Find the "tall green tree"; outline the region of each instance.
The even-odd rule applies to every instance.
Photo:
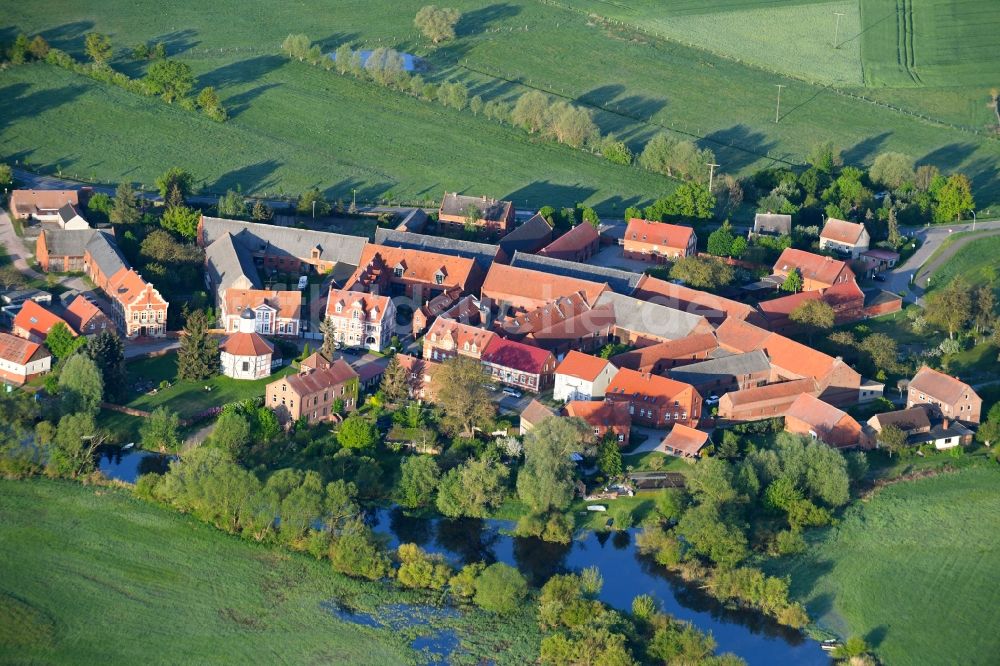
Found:
[[[819,299],[812,299],[804,302],[789,313],[789,319],[805,329],[810,339],[818,332],[827,331],[833,327],[835,319],[834,309],[827,303]]]
[[[886,152],[877,155],[869,171],[869,178],[875,183],[882,185],[890,190],[895,190],[908,183],[912,183],[915,178],[913,157],[897,152]]]
[[[381,389],[387,400],[394,403],[398,403],[409,397],[409,373],[401,364],[395,355],[390,358],[382,378]]]
[[[469,459],[458,467],[451,470],[441,479],[436,500],[436,506],[441,513],[450,517],[486,517],[490,512],[499,508],[506,495],[506,482],[510,471],[494,457],[489,455],[485,455],[478,458]]]
[[[646,219],[658,221],[688,219],[712,219],[717,199],[701,184],[691,182],[682,184],[667,197],[659,199],[644,210]]]
[[[731,224],[727,220],[721,227],[709,235],[707,243],[707,249],[710,254],[721,257],[727,257],[732,255],[732,249],[735,238],[733,233]]]
[[[58,322],[49,330],[44,343],[57,359],[62,360],[67,358],[86,343],[86,338],[82,336],[75,336],[66,324],[62,322]]]
[[[110,38],[106,35],[99,33],[93,32],[87,34],[85,38],[85,52],[91,59],[95,65],[101,66],[105,65],[112,55],[112,47]]]
[[[149,94],[158,95],[169,104],[176,100],[185,98],[193,88],[195,81],[193,72],[188,64],[174,60],[165,59],[155,61],[148,69],[143,81]]]
[[[781,286],[781,289],[793,293],[797,293],[803,289],[803,281],[801,273],[797,267],[795,267],[790,270]]]
[[[109,219],[114,224],[133,224],[138,222],[141,217],[141,212],[138,199],[135,191],[130,183],[126,182],[120,182],[117,187],[113,205],[109,213]]]
[[[431,456],[424,455],[405,458],[400,466],[401,476],[398,489],[398,500],[402,506],[410,508],[418,508],[429,504],[438,486],[441,476],[440,470],[435,459]]]
[[[343,447],[349,449],[368,449],[374,447],[378,440],[378,429],[370,418],[355,412],[348,416],[340,425],[337,431],[337,441]]]
[[[676,260],[670,270],[669,274],[672,279],[680,280],[686,285],[698,289],[715,290],[730,284],[735,280],[735,269],[723,261],[709,257],[689,256]]]
[[[163,405],[154,410],[148,418],[144,419],[140,429],[140,435],[143,448],[150,450],[163,450],[172,451],[177,450],[180,444],[179,428],[180,424],[178,415]]]
[[[963,215],[970,213],[975,207],[975,202],[972,194],[970,180],[963,174],[957,173],[950,176],[942,187],[936,191],[935,196],[936,204],[933,215],[935,221],[941,223],[961,220]]]
[[[329,214],[331,209],[330,205],[317,188],[312,188],[301,195],[297,203],[296,210],[299,215],[310,215],[325,216]]]
[[[57,476],[74,477],[86,474],[94,470],[94,450],[104,441],[96,426],[93,414],[88,412],[68,413],[61,418],[49,448],[47,466],[49,473]]]
[[[527,582],[517,569],[503,563],[494,563],[487,567],[476,580],[475,585],[476,592],[474,600],[477,605],[486,610],[501,614],[510,614],[517,610],[528,596],[528,587]]]
[[[104,390],[103,382],[100,372],[92,359],[85,354],[74,354],[67,359],[60,370],[58,383],[63,413],[81,413],[96,414],[102,401]]]
[[[477,360],[463,356],[459,356],[444,362],[433,377],[435,399],[443,411],[442,426],[449,431],[469,438],[474,432],[474,428],[486,426],[495,416],[496,408],[484,384],[488,381],[482,366]]]
[[[584,440],[589,434],[589,427],[580,419],[554,417],[546,419],[536,426],[526,435],[524,444],[525,464],[518,474],[517,483],[518,496],[536,513],[544,513],[553,510],[564,510],[569,506],[574,492],[575,468],[569,454],[582,450]]]
[[[605,437],[601,443],[598,452],[598,459],[597,464],[602,473],[609,478],[615,478],[621,475],[623,471],[623,459],[617,441],[612,437]]]
[[[220,197],[217,206],[219,216],[224,218],[245,219],[249,212],[246,200],[240,192],[230,189],[224,195]]]
[[[166,201],[175,187],[183,199],[191,194],[194,186],[194,177],[187,171],[180,167],[172,167],[156,179],[155,183],[161,197]]]
[[[533,134],[542,130],[547,126],[550,103],[549,97],[540,91],[536,90],[530,90],[519,97],[513,109],[511,118],[514,124]]]
[[[209,443],[227,452],[233,460],[240,460],[252,442],[251,424],[245,415],[236,410],[223,410],[218,419],[209,438]]]
[[[440,8],[434,5],[428,5],[421,8],[417,13],[414,20],[414,24],[424,35],[435,43],[455,39],[455,27],[461,17],[461,12],[453,8]]]
[[[886,449],[890,455],[897,454],[905,450],[906,446],[907,437],[906,433],[895,424],[886,424],[879,432],[876,438],[879,446]]]
[[[955,332],[961,328],[971,319],[973,312],[971,292],[968,284],[962,279],[955,279],[943,288],[934,291],[926,298],[925,317],[927,321],[948,331],[950,340],[954,338]]]
[[[181,338],[181,343],[178,355],[178,379],[188,381],[199,381],[210,378],[218,373],[220,361],[217,340],[208,332],[210,327],[208,318],[205,312],[201,310],[195,310],[188,315]]]

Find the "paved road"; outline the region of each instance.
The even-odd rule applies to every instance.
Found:
[[[907,292],[906,301],[919,302],[926,284],[926,276],[930,274],[954,253],[950,248],[935,260],[933,266],[928,266],[929,271],[922,271],[921,268],[948,237],[955,233],[972,232],[973,223],[963,223],[954,225],[939,225],[928,227],[904,227],[901,231],[908,236],[916,237],[922,242],[921,247],[905,262],[886,274],[887,279],[882,288],[895,293]],[[956,250],[966,243],[986,235],[992,235],[1000,231],[1000,220],[984,220],[976,224],[976,235],[956,242]]]
[[[4,211],[0,210],[0,242],[4,247],[14,266],[25,276],[32,279],[44,279],[44,275],[31,268],[27,260],[27,253],[23,242],[16,234],[10,216]]]

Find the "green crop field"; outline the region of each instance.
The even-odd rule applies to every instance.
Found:
[[[975,467],[923,480],[901,483],[882,490],[874,498],[850,508],[840,524],[813,538],[807,553],[792,560],[782,572],[792,576],[792,594],[805,602],[809,613],[821,627],[842,636],[858,635],[866,638],[883,664],[992,664],[1000,652],[1000,637],[989,622],[1000,605],[1000,587],[994,584],[997,557],[996,537],[1000,530],[1000,473],[995,465]]]
[[[957,277],[961,277],[973,286],[982,285],[991,285],[996,289],[1000,289],[1000,236],[993,235],[981,238],[966,243],[934,273],[931,279],[931,288],[947,285]]]
[[[345,41],[357,47],[390,46],[424,56],[429,80],[461,80],[485,99],[510,99],[533,87],[592,107],[602,132],[617,134],[638,151],[653,133],[667,129],[713,149],[723,172],[740,174],[781,161],[799,165],[814,142],[830,139],[844,149],[847,162],[868,163],[879,151],[896,150],[949,170],[960,169],[971,175],[980,206],[1000,201],[1000,143],[859,100],[802,79],[861,81],[856,62],[858,13],[844,12],[840,50],[830,46],[833,11],[848,2],[767,3],[762,0],[735,0],[724,7],[747,16],[695,12],[693,0],[675,3],[660,21],[696,38],[717,28],[717,55],[587,15],[638,17],[658,35],[650,0],[597,4],[589,0],[565,0],[568,4],[521,0],[487,6],[467,0],[448,3],[464,11],[456,41],[435,47],[415,32],[411,19],[424,0],[290,4],[176,1],[166,4],[109,0],[98,9],[86,0],[41,0],[11,6],[7,22],[14,29],[40,33],[81,58],[83,35],[92,29],[107,32],[119,48],[113,66],[136,77],[145,66],[130,59],[124,47],[140,41],[165,41],[170,55],[191,64],[202,85],[216,85],[233,118],[221,125],[154,100],[141,98],[46,65],[14,67],[0,73],[0,154],[73,174],[111,180],[126,177],[146,185],[169,165],[187,165],[207,190],[216,191],[240,184],[245,192],[294,194],[314,185],[346,200],[357,187],[359,199],[437,200],[443,190],[461,190],[513,198],[519,207],[586,202],[611,216],[633,202],[650,200],[671,191],[673,182],[637,169],[611,165],[595,156],[539,140],[465,111],[459,112],[282,58],[278,47],[285,34],[303,31],[329,51]],[[914,96],[901,101],[882,89],[879,98],[949,122],[981,127],[989,121],[986,91],[957,93]],[[754,61],[753,48],[771,71],[796,68],[791,79],[734,60]],[[776,87],[783,84],[780,123],[774,123]],[[803,70],[803,61],[827,72]]]
[[[311,663],[380,664],[427,663],[407,646],[416,635],[432,633],[435,624],[456,630],[466,653],[454,663],[530,663],[537,653],[538,633],[532,614],[502,620],[474,611],[417,628],[394,631],[345,623],[320,606],[325,602],[342,603],[377,616],[386,604],[426,603],[426,598],[377,584],[354,581],[333,573],[326,562],[229,537],[190,518],[134,499],[128,491],[41,480],[18,482],[0,480],[0,663],[234,663]]]

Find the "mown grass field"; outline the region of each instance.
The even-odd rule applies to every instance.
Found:
[[[996,289],[1000,288],[1000,236],[995,235],[981,238],[967,243],[932,274],[930,287],[935,288],[946,285],[959,276],[972,286],[991,285]]]
[[[792,595],[805,602],[810,615],[823,628],[841,636],[859,635],[865,637],[883,664],[994,664],[1000,651],[1000,638],[990,623],[1000,602],[1000,587],[994,584],[996,564],[996,536],[1000,530],[1000,472],[994,463],[924,480],[900,483],[880,491],[874,498],[849,508],[841,524],[811,538],[808,552],[786,563],[781,573],[792,575]]]
[[[324,602],[342,603],[377,616],[381,605],[399,603],[425,603],[427,599],[377,584],[354,581],[333,573],[326,563],[233,538],[186,517],[135,499],[125,490],[89,488],[65,482],[41,481],[0,482],[0,663],[301,663],[398,664],[427,662],[407,647],[415,634],[432,632],[432,627],[397,631],[364,627],[340,621],[319,605]],[[531,613],[501,621],[477,611],[437,622],[455,629],[467,653],[454,662],[473,663],[484,659],[510,664],[532,662],[537,654],[537,628]]]
[[[147,393],[136,395],[126,403],[129,407],[149,411],[164,406],[178,414],[182,419],[191,417],[210,408],[250,398],[263,397],[267,384],[294,370],[291,366],[286,366],[268,377],[260,380],[237,380],[220,375],[198,382],[177,380],[177,356],[175,352],[162,356],[138,360],[127,365],[130,386],[140,379],[152,382],[156,388],[163,379],[172,383],[167,389],[157,389],[155,394]]]
[[[846,162],[866,163],[883,150],[897,150],[947,170],[962,169],[972,177],[980,205],[1000,201],[1000,144],[969,133],[935,125],[798,80],[789,79],[706,52],[588,17],[577,2],[564,7],[527,0],[485,6],[468,0],[450,3],[465,12],[455,41],[435,48],[416,34],[411,21],[422,0],[382,3],[344,2],[293,7],[179,0],[166,6],[110,0],[98,10],[84,0],[43,0],[12,6],[8,23],[28,32],[42,31],[54,44],[80,55],[85,32],[106,31],[120,47],[144,40],[164,40],[172,57],[184,58],[199,76],[199,85],[216,85],[234,117],[222,126],[154,100],[140,99],[47,66],[16,67],[0,74],[0,151],[8,155],[105,179],[125,177],[147,184],[168,166],[183,163],[213,192],[240,183],[246,192],[295,194],[313,184],[345,200],[356,187],[360,198],[438,199],[445,188],[483,192],[514,199],[519,207],[586,201],[609,217],[631,203],[664,195],[674,184],[636,169],[614,166],[588,154],[536,140],[518,130],[286,60],[278,53],[279,42],[289,32],[304,32],[330,50],[343,41],[366,47],[389,45],[427,57],[430,80],[459,79],[484,98],[510,98],[534,87],[594,107],[601,131],[616,133],[638,151],[653,133],[667,128],[714,149],[723,172],[742,174],[782,159],[799,164],[814,142],[829,139],[844,149]],[[835,61],[848,44],[822,59],[822,40],[780,35],[779,25],[807,23],[768,18],[768,53],[780,53],[781,43],[808,42],[810,62]],[[746,20],[678,13],[678,20],[744,27]],[[829,3],[795,3],[779,11],[826,13]],[[742,0],[732,9],[757,13],[772,11],[761,1]],[[114,65],[137,76],[143,67],[120,54]],[[776,83],[783,83],[781,123],[774,124]],[[986,96],[981,99],[973,124],[984,122]],[[652,4],[637,1],[623,6],[649,11]],[[79,136],[95,137],[84,145]]]

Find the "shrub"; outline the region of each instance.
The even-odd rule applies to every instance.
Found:
[[[443,560],[440,556],[431,556],[414,543],[400,544],[396,552],[402,564],[397,573],[397,579],[404,587],[431,589],[435,590],[443,588],[451,576],[452,570]]]
[[[477,605],[486,610],[501,614],[508,614],[516,610],[520,603],[528,596],[528,585],[526,580],[514,567],[501,563],[494,563],[484,569],[482,573],[475,582],[475,593],[474,600]]]

